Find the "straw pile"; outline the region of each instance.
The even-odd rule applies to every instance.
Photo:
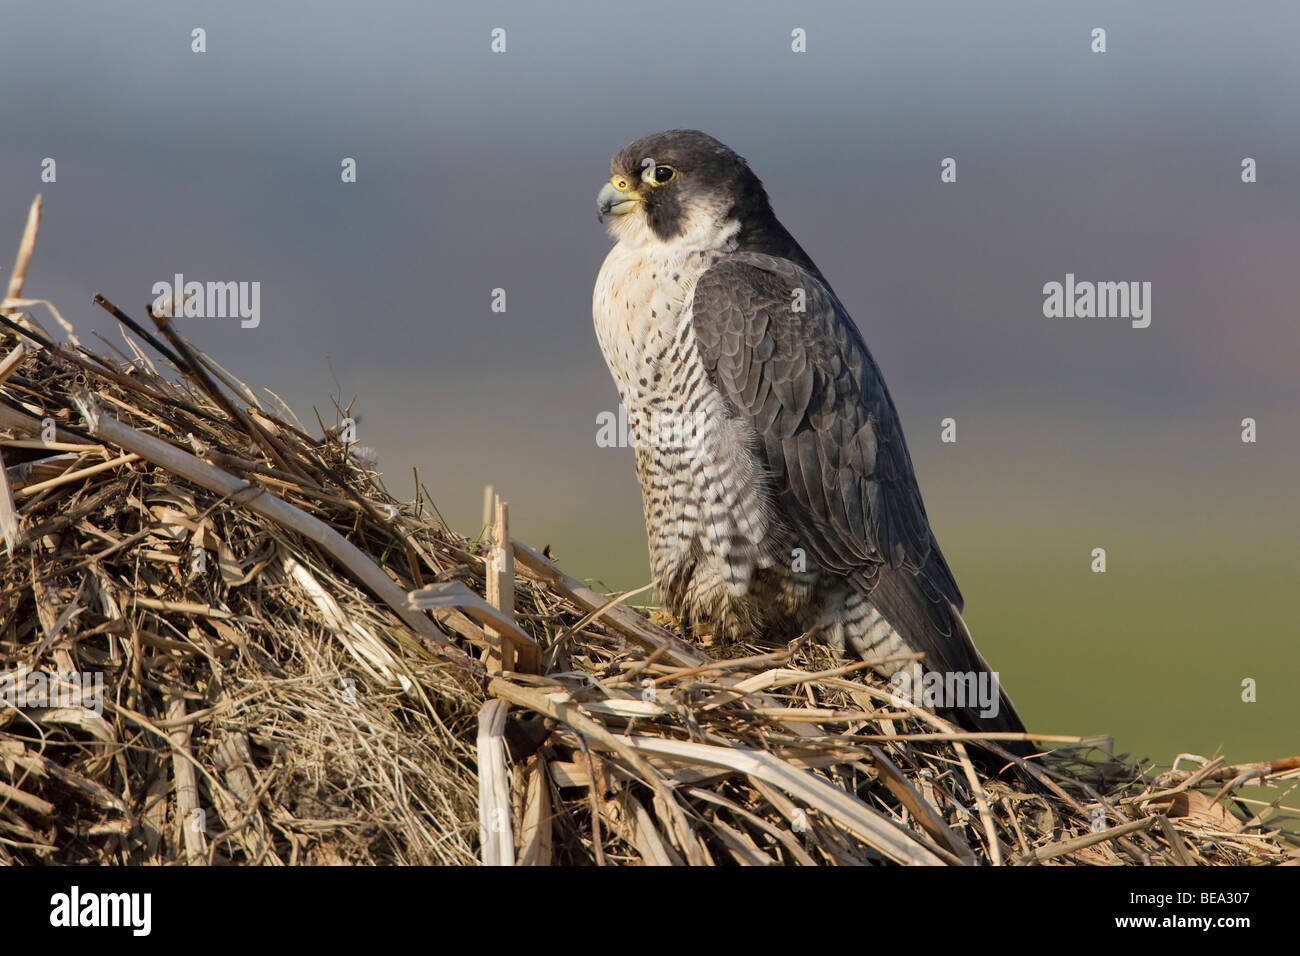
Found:
[[[0,556],[0,674],[43,674],[47,690],[69,691],[74,675],[103,675],[101,707],[69,694],[0,705],[0,863],[169,864],[471,863],[576,864],[1295,864],[1300,857],[1282,800],[1300,777],[1300,757],[1249,766],[1197,758],[1158,775],[1079,737],[1033,737],[1058,749],[998,777],[971,760],[971,740],[934,714],[892,698],[878,677],[815,646],[733,649],[717,660],[636,610],[565,575],[544,555],[509,539],[505,506],[475,542],[447,529],[418,482],[415,502],[398,503],[348,441],[344,410],[330,428],[307,429],[272,393],[260,396],[186,342],[162,315],[147,329],[97,296],[124,324],[123,343],[96,355],[48,303],[21,297],[40,213],[36,204],[0,312],[0,523],[8,552]],[[61,344],[39,324],[33,308],[51,313],[67,339]],[[1240,791],[1244,784],[1277,786],[1276,799],[1255,801]]]

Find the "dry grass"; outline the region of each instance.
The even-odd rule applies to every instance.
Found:
[[[421,490],[412,504],[397,503],[334,427],[313,433],[273,396],[261,397],[188,345],[162,316],[155,336],[100,299],[132,332],[101,356],[82,346],[58,314],[67,342],[59,344],[22,308],[52,305],[20,297],[39,217],[33,215],[0,314],[0,520],[8,553],[0,556],[0,673],[103,674],[102,713],[75,706],[0,706],[0,863],[593,863],[1276,864],[1300,861],[1286,799],[1300,777],[1300,758],[1237,766],[1194,758],[1158,775],[1079,737],[1037,738],[1058,748],[998,778],[969,760],[970,740],[930,712],[892,701],[879,679],[815,646],[733,649],[744,656],[715,660],[636,611],[567,577],[544,556],[508,538],[504,519],[474,542],[447,529]],[[1266,804],[1247,798],[1243,785],[1274,787]]]

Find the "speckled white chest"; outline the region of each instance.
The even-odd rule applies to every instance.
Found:
[[[767,495],[754,450],[756,439],[751,424],[736,417],[721,394],[710,384],[696,345],[688,309],[698,278],[728,250],[724,239],[720,248],[701,248],[683,243],[620,241],[609,253],[599,273],[593,295],[593,315],[598,340],[629,417],[651,427],[634,435],[653,572],[662,590],[671,580],[683,603],[697,610],[745,593],[754,570],[771,563],[761,548],[769,526]],[[674,439],[684,435],[690,447],[683,447]]]
[[[598,341],[628,410],[648,390],[661,391],[665,384],[665,369],[652,367],[671,351],[671,344],[684,332],[685,310],[699,278],[719,257],[733,251],[740,224],[726,218],[721,206],[702,205],[682,223],[680,235],[664,242],[651,231],[642,212],[620,216],[610,223],[610,232],[618,240],[602,264],[593,293],[593,313]],[[655,389],[653,371],[660,372],[660,387]]]
[[[663,365],[688,318],[685,309],[699,278],[716,257],[705,253],[677,250],[660,244],[655,247],[631,246],[621,242],[614,246],[600,269],[593,295],[593,316],[598,342],[629,413],[666,387],[669,370]]]

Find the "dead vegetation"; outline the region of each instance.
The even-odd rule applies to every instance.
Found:
[[[623,603],[566,576],[545,556],[509,538],[504,506],[477,542],[448,530],[422,489],[411,503],[398,503],[347,442],[346,423],[310,430],[270,392],[260,396],[183,340],[164,315],[148,330],[100,298],[124,326],[123,342],[90,351],[51,305],[20,295],[40,213],[35,205],[0,314],[0,529],[0,676],[9,675],[8,698],[0,698],[0,863],[245,864],[349,863],[706,864],[1295,864],[1300,859],[1286,798],[1300,778],[1300,757],[1244,766],[1186,757],[1159,775],[1077,737],[1034,738],[1057,750],[999,778],[970,761],[970,739],[930,712],[894,699],[871,673],[802,644],[717,661]],[[72,674],[103,680],[100,706],[87,709]],[[25,309],[46,308],[63,330],[62,344]],[[1272,786],[1262,803],[1241,788]]]

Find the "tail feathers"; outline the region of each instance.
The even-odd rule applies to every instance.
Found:
[[[997,682],[999,696],[997,713],[985,717],[979,712],[973,712],[968,708],[958,711],[955,715],[960,725],[973,732],[993,732],[1026,733],[1027,729],[1000,681]],[[969,631],[959,611],[953,606],[952,614],[963,641],[982,670],[990,674],[995,674],[975,645]],[[1021,740],[1004,740],[996,742],[1003,749],[1021,758],[1029,758],[1040,751],[1033,741]]]
[[[971,732],[1025,733],[1026,728],[1005,690],[975,645],[959,610],[960,595],[950,598],[949,594],[957,593],[941,557],[933,569],[930,562],[919,572],[893,568],[882,573],[875,588],[861,599],[869,603],[871,613],[854,615],[846,602],[846,639],[864,658],[904,652],[923,653],[920,669],[946,675],[964,675],[976,687],[988,692],[996,686],[997,698],[996,708],[965,700],[964,705],[938,709],[962,728]],[[1022,758],[1038,752],[1032,741],[997,741],[998,746]],[[882,630],[891,636],[882,639]]]

